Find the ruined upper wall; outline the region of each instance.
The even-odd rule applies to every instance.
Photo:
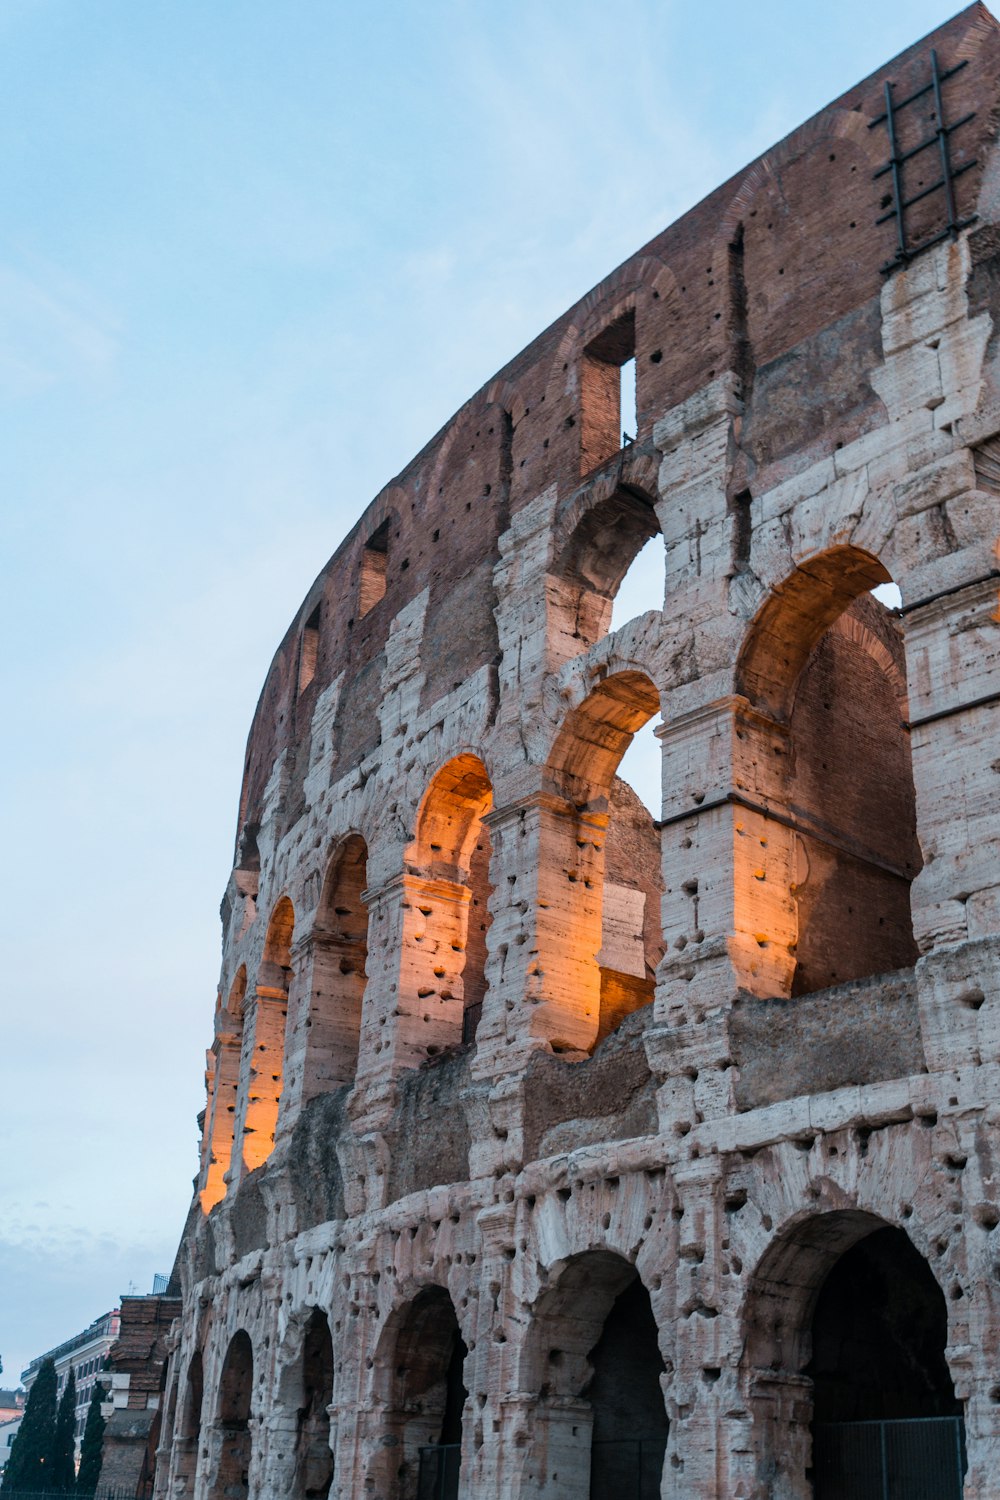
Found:
[[[429,590],[424,626],[425,706],[498,658],[493,570],[511,515],[551,485],[566,507],[580,488],[601,483],[609,468],[639,494],[652,489],[648,452],[653,420],[727,370],[740,378],[744,410],[731,472],[733,494],[763,490],[885,421],[884,408],[867,375],[882,359],[878,297],[895,244],[894,220],[879,221],[888,205],[889,177],[873,175],[889,155],[885,128],[869,126],[884,110],[884,82],[891,80],[900,99],[925,83],[927,51],[934,46],[945,69],[968,62],[945,86],[950,119],[975,112],[950,138],[960,218],[975,213],[988,148],[997,133],[1000,28],[983,6],[976,3],[813,117],[625,262],[486,384],[369,507],[317,579],[272,663],[250,731],[239,829],[259,823],[265,789],[279,753],[289,752],[286,828],[298,815],[311,723],[319,694],[343,674],[330,751],[342,774],[380,743],[377,707],[389,625],[408,601]],[[602,336],[628,336],[634,318],[639,431],[634,447],[609,453],[593,413],[584,351]],[[911,237],[921,239],[941,218],[933,193],[911,210]],[[365,569],[372,561],[384,571],[384,596],[364,613]],[[927,130],[931,97],[901,121],[903,149],[916,129]],[[935,151],[928,151],[914,187],[929,185],[940,173]]]

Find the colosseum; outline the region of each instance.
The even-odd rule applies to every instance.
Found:
[[[223,966],[208,1066],[200,1175],[176,1265],[183,1310],[168,1336],[155,1486],[161,1500],[474,1500],[805,1500],[995,1500],[1000,1493],[1000,656],[997,539],[1000,531],[1000,26],[975,4],[810,120],[615,270],[481,389],[368,507],[307,594],[269,669],[248,742],[233,869],[223,899]],[[661,799],[655,820],[616,772],[634,734],[653,720],[662,759]],[[633,559],[653,539],[663,577],[644,612],[611,629],[612,604]],[[623,371],[635,367],[635,424],[623,408]]]

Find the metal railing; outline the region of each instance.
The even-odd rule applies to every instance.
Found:
[[[85,1494],[75,1489],[66,1491],[6,1489],[0,1485],[0,1495],[3,1500],[135,1500],[150,1493],[150,1488],[142,1483],[137,1489],[136,1485],[112,1487],[98,1487],[96,1491]]]
[[[593,1440],[591,1447],[590,1500],[659,1500],[667,1438],[663,1437],[621,1440]]]
[[[961,1500],[966,1459],[963,1421],[959,1417],[817,1424],[813,1428],[813,1474],[816,1500]]]
[[[458,1500],[461,1444],[438,1444],[419,1448],[417,1500]]]

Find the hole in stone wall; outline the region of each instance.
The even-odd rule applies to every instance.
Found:
[[[303,627],[300,643],[298,683],[298,693],[301,694],[311,683],[315,675],[318,656],[321,612],[321,608],[318,604]]]
[[[363,617],[383,598],[386,590],[390,523],[387,519],[371,536],[362,551],[359,591],[358,614]]]
[[[581,437],[581,472],[586,475],[622,449],[626,422],[631,422],[630,439],[636,436],[635,312],[630,309],[586,346],[581,359],[580,397]]]

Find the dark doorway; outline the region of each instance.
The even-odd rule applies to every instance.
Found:
[[[806,1370],[814,1382],[813,1451],[814,1494],[825,1500],[960,1500],[964,1466],[961,1410],[946,1361],[947,1313],[944,1296],[927,1264],[901,1229],[883,1228],[862,1239],[839,1259],[819,1291],[813,1319],[812,1358]]]
[[[330,1445],[330,1422],[328,1410],[333,1398],[333,1349],[328,1319],[321,1309],[315,1308],[305,1329],[302,1358],[302,1404],[299,1410],[296,1455],[295,1495],[307,1500],[326,1500],[333,1476],[333,1456]]]
[[[636,1277],[616,1299],[604,1324],[600,1339],[589,1355],[594,1374],[585,1391],[593,1411],[590,1500],[658,1500],[669,1426],[660,1382],[664,1368],[648,1291]]]
[[[467,1392],[462,1376],[467,1353],[451,1298],[443,1288],[435,1287],[423,1290],[410,1305],[398,1338],[393,1421],[400,1429],[403,1462],[399,1470],[398,1500],[457,1500],[462,1438],[462,1421]]]

